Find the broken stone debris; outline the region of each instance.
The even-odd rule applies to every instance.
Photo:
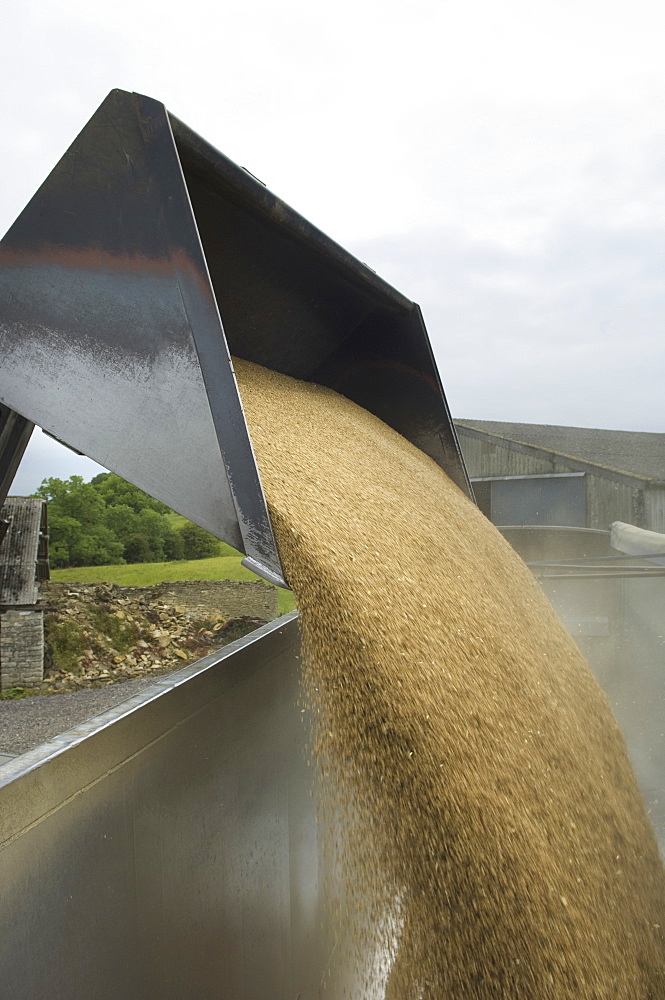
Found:
[[[143,676],[165,673],[195,661],[264,624],[270,617],[234,614],[232,618],[190,599],[186,605],[171,604],[168,590],[157,587],[123,587],[111,584],[68,584],[51,582],[42,587],[45,606],[45,677],[37,691],[44,694],[103,686]],[[191,592],[195,597],[197,589],[195,585]]]

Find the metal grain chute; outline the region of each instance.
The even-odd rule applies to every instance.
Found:
[[[470,496],[471,490],[419,309],[272,194],[259,180],[233,163],[151,98],[115,89],[103,102],[0,244],[0,417],[7,442],[0,459],[5,494],[33,423],[145,490],[246,554],[249,567],[283,586],[283,574],[230,359],[233,354],[292,376],[330,386],[371,411],[431,455]]]

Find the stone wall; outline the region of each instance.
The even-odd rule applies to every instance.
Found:
[[[185,581],[159,584],[149,587],[139,588],[141,592],[151,599],[157,605],[168,605],[176,607],[190,617],[205,618],[210,616],[227,620],[240,617],[250,617],[263,619],[267,621],[277,618],[277,592],[274,587],[270,587],[259,581]],[[128,591],[136,588],[122,588]]]
[[[43,611],[11,609],[0,614],[0,690],[4,692],[14,687],[31,687],[39,685],[43,678],[44,642]]]
[[[150,619],[154,628],[156,621],[162,632],[161,639],[167,637],[172,625],[179,642],[202,622],[228,622],[235,619],[273,620],[278,614],[276,589],[259,581],[232,581],[224,580],[163,583],[147,587],[122,587],[104,584],[75,584],[44,582],[40,588],[51,620],[64,599],[73,605],[67,613],[80,624],[85,606],[111,608],[117,602],[117,616],[145,625],[143,618],[147,609],[153,609],[159,617]],[[0,614],[0,691],[4,692],[15,687],[39,687],[44,677],[44,611],[11,608]],[[158,652],[165,665],[171,650],[170,646]],[[192,651],[188,649],[173,654],[186,659]],[[211,650],[198,650],[199,657]],[[181,660],[176,659],[173,665],[182,665]],[[150,650],[143,650],[145,659]],[[215,632],[221,645],[221,635]]]

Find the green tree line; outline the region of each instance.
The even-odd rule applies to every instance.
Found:
[[[48,517],[50,541],[50,563],[52,567],[85,566],[206,558],[220,554],[220,543],[213,535],[189,521],[174,527],[170,509],[113,473],[101,473],[87,483],[78,475],[66,480],[54,478],[45,479],[34,495],[49,502]]]

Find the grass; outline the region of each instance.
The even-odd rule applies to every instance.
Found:
[[[52,622],[48,630],[48,639],[51,649],[53,658],[59,668],[74,672],[77,668],[78,657],[82,654],[85,647],[81,626],[76,621],[69,620],[61,622],[57,621]]]
[[[50,576],[54,582],[99,583],[103,582],[127,586],[148,586],[164,582],[200,580],[258,580],[257,576],[241,565],[242,556],[235,554],[197,560],[71,568],[52,570]],[[278,614],[284,614],[294,609],[295,601],[291,592],[278,587]]]
[[[186,523],[188,523],[188,519],[174,511],[170,511],[169,513],[165,515],[169,523],[174,530],[176,530]]]
[[[114,648],[121,654],[131,650],[140,636],[136,624],[122,621],[112,612],[99,608],[92,616],[92,622],[98,632],[106,636],[112,643]]]
[[[12,687],[4,692],[0,693],[0,700],[18,700],[24,698],[31,697],[39,694],[39,690],[35,688]]]

